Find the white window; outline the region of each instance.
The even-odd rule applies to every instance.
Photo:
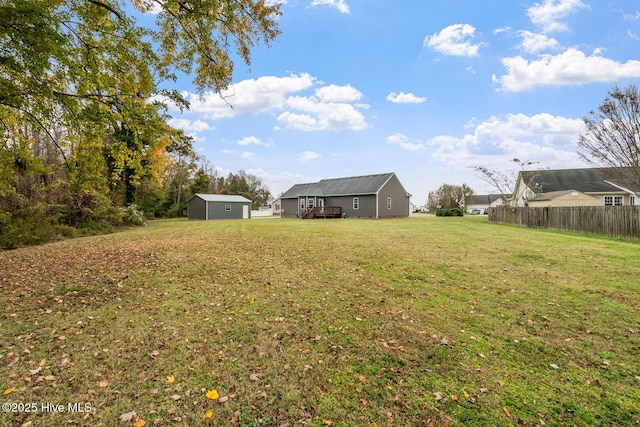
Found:
[[[391,210],[392,206],[392,201],[391,197],[388,197],[387,200],[387,209],[390,210]]]
[[[607,206],[622,206],[623,204],[623,196],[605,196],[604,199],[604,205]]]
[[[359,208],[359,199],[358,197],[354,197],[353,200],[353,210],[358,210]]]
[[[225,205],[225,211],[231,211],[231,205]]]
[[[304,199],[300,199],[300,209],[303,210],[304,210],[305,206],[305,201]]]
[[[309,208],[313,208],[314,206],[314,200],[313,198],[309,198],[308,201],[308,206]]]
[[[629,203],[631,206],[635,206],[635,195],[630,195],[629,198]]]

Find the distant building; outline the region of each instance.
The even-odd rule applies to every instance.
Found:
[[[484,214],[488,208],[506,205],[510,195],[502,194],[490,194],[486,195],[472,195],[472,203],[466,204],[467,213],[480,213]]]

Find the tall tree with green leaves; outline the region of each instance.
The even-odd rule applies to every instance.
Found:
[[[57,162],[65,168],[71,207],[78,207],[75,216],[79,218],[95,210],[85,207],[108,203],[123,205],[136,200],[141,181],[160,186],[174,132],[167,124],[164,107],[157,99],[169,99],[182,108],[188,108],[188,102],[170,86],[179,72],[191,76],[198,93],[211,90],[221,93],[232,80],[235,57],[250,66],[252,48],[258,43],[269,44],[279,33],[278,24],[281,7],[258,0],[1,0],[0,8],[0,195],[9,195],[13,201],[26,199],[16,184],[35,174],[50,175],[45,169],[56,169],[49,160],[43,162],[34,147],[32,135],[48,138],[57,153]],[[136,14],[152,12],[156,19],[156,26],[144,27],[136,23]],[[9,218],[6,208],[0,206],[2,218]],[[28,134],[24,133],[25,126],[33,130]]]

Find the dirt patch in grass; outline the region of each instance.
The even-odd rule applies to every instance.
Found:
[[[241,426],[346,425],[637,425],[640,421],[640,299],[637,279],[640,275],[640,253],[636,244],[494,225],[468,218],[424,218],[382,221],[337,220],[327,221],[268,220],[203,222],[162,221],[114,235],[78,239],[0,253],[0,300],[6,308],[1,316],[0,381],[3,403],[15,404],[0,414],[0,426],[113,425],[236,425]]]

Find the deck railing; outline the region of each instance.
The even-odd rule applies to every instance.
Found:
[[[320,218],[340,218],[342,215],[342,208],[340,207],[323,206],[319,207],[308,208],[303,211],[301,216],[303,219]]]

